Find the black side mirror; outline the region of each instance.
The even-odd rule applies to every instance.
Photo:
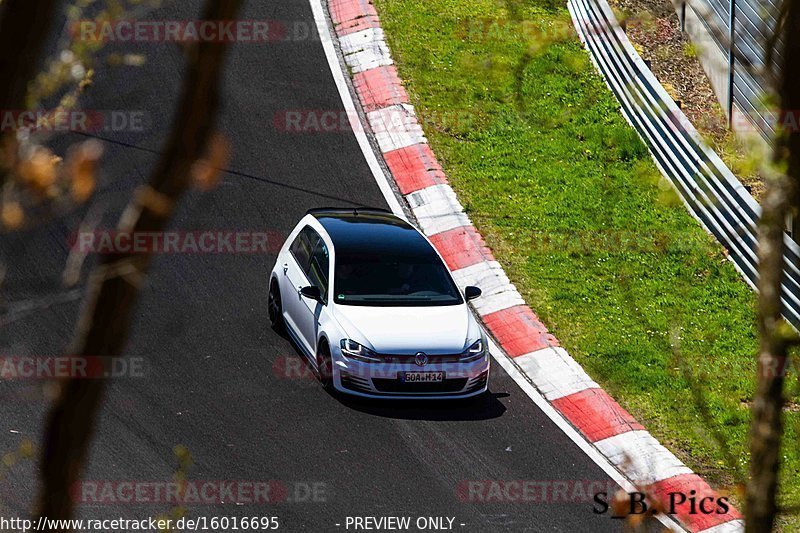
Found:
[[[300,293],[302,296],[316,301],[321,303],[322,298],[321,293],[319,288],[315,286],[308,286],[301,288]]]
[[[473,286],[466,286],[465,289],[465,296],[467,301],[472,300],[481,296],[482,292],[480,288]]]

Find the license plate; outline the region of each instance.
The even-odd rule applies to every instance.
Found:
[[[423,383],[442,382],[444,379],[444,372],[404,372],[401,376],[401,381],[408,383]]]

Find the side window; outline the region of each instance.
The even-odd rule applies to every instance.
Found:
[[[310,258],[314,246],[319,238],[314,230],[307,226],[298,234],[298,235],[290,247],[290,252],[294,257],[300,268],[303,272],[307,272]],[[313,238],[309,238],[313,235]]]
[[[323,301],[327,299],[329,256],[327,247],[317,232],[307,225],[300,233],[290,247],[290,251],[297,262],[301,270],[308,279],[311,284],[319,288],[322,296]]]
[[[308,277],[312,284],[320,289],[323,301],[327,300],[328,279],[329,265],[329,253],[326,245],[322,239],[318,237],[318,243],[311,257],[308,274]]]

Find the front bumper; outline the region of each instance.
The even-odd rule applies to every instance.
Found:
[[[429,399],[453,399],[466,398],[482,394],[487,390],[490,365],[488,354],[480,360],[468,363],[452,362],[434,363],[421,367],[414,364],[392,363],[369,363],[358,361],[341,356],[334,361],[334,386],[338,391],[352,395],[373,398],[398,399],[420,398]],[[405,383],[400,379],[404,372],[444,372],[444,380],[440,382],[422,383]]]

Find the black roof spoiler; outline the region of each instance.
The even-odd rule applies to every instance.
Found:
[[[317,216],[320,215],[354,215],[356,216],[360,214],[379,214],[396,216],[390,210],[382,208],[370,207],[355,207],[349,208],[335,207],[322,207],[320,208],[313,208],[306,211],[307,215]]]

